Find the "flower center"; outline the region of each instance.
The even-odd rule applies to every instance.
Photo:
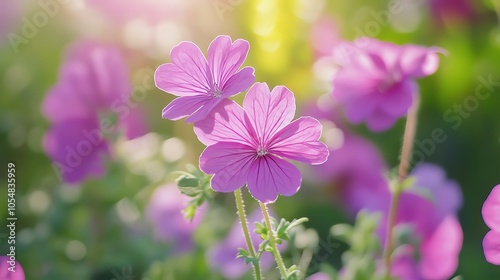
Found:
[[[222,95],[222,91],[216,83],[209,91],[208,94],[214,98],[218,98]]]
[[[262,157],[266,155],[267,154],[267,150],[262,147],[259,147],[257,151],[257,155],[260,157]]]

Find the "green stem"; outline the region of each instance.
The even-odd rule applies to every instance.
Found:
[[[252,242],[248,228],[245,212],[244,207],[244,203],[242,195],[241,189],[237,189],[234,193],[239,217],[242,227],[246,242],[249,252],[250,255],[255,258],[256,256],[255,250]],[[257,280],[261,280],[261,276],[260,265],[258,261],[257,263],[253,263],[254,275],[255,279]]]
[[[388,223],[386,235],[384,255],[385,271],[385,278],[389,280],[391,277],[391,257],[393,249],[393,231],[396,221],[397,211],[402,190],[401,188],[403,182],[407,177],[410,164],[411,155],[416,131],[417,117],[419,102],[417,98],[408,113],[403,140],[400,162],[399,169],[398,180],[392,191],[391,201],[388,218]]]
[[[269,245],[272,247],[274,256],[280,272],[282,279],[286,279],[287,277],[286,267],[285,266],[283,260],[277,247],[273,229],[272,229],[268,212],[267,205],[259,201],[260,206],[266,223],[266,227],[267,227],[269,231],[268,236],[269,234]]]

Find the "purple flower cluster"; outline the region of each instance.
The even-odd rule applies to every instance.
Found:
[[[500,265],[500,185],[496,185],[493,189],[485,201],[483,205],[482,212],[483,219],[487,226],[491,229],[486,235],[483,240],[483,247],[485,256],[487,261],[491,263],[496,265]]]

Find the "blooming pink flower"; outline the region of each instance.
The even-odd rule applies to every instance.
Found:
[[[285,159],[294,160],[310,164],[320,164],[326,161],[329,153],[327,148],[323,143],[319,142],[322,126],[316,119],[309,117],[302,117],[292,122],[295,112],[295,99],[293,93],[284,86],[275,87],[271,92],[266,83],[256,83],[249,91],[244,100],[242,109],[238,104],[228,100],[219,106],[203,121],[195,124],[195,131],[200,141],[208,146],[200,157],[200,169],[206,173],[213,174],[211,185],[214,190],[222,192],[231,192],[241,187],[246,183],[251,194],[257,199],[263,202],[274,202],[279,194],[290,196],[296,193],[300,187],[302,178],[299,170]]]
[[[178,190],[176,185],[169,184],[157,188],[151,196],[148,206],[146,208],[146,217],[152,224],[154,229],[155,237],[160,240],[172,243],[176,252],[180,253],[192,250],[194,246],[193,237],[194,232],[200,223],[205,210],[203,206],[197,209],[197,212],[192,221],[186,219],[181,211],[188,205],[190,198],[184,195]]]
[[[24,271],[22,267],[17,260],[12,260],[10,256],[0,256],[0,279],[5,280],[25,280],[25,275]]]
[[[172,62],[159,66],[155,74],[155,80],[157,87],[178,97],[165,107],[163,111],[163,117],[172,120],[178,120],[187,116],[187,122],[195,122],[203,119],[223,100],[247,89],[255,80],[253,67],[245,67],[238,71],[247,56],[249,45],[247,41],[240,39],[232,42],[230,36],[218,36],[210,45],[208,49],[208,62],[196,45],[191,42],[183,42],[173,48],[170,55]]]
[[[54,167],[59,170],[64,180],[69,183],[78,183],[88,176],[101,177],[105,171],[103,155],[109,154],[108,142],[105,135],[114,134],[122,130],[128,138],[140,137],[145,132],[141,116],[136,104],[129,105],[128,101],[132,93],[127,67],[121,53],[114,46],[86,41],[78,43],[71,47],[64,63],[61,67],[57,84],[49,91],[42,105],[42,111],[52,124],[44,139],[44,149],[54,163]],[[101,118],[104,113],[117,119],[117,125],[113,123],[111,118]]]
[[[382,131],[388,129],[400,118],[406,115],[418,90],[415,80],[432,74],[438,69],[439,59],[437,53],[443,50],[435,48],[428,48],[412,45],[400,46],[368,38],[359,38],[355,42],[339,44],[334,50],[336,61],[342,66],[333,79],[333,95],[344,107],[347,118],[353,123],[358,124],[364,121],[372,131]]]
[[[453,274],[458,266],[458,258],[462,245],[463,236],[462,229],[457,217],[457,213],[461,206],[462,196],[458,185],[454,182],[447,179],[445,173],[440,167],[430,164],[421,164],[415,168],[411,175],[416,179],[414,186],[409,189],[412,191],[406,191],[401,195],[396,218],[396,227],[406,227],[412,230],[412,237],[417,244],[407,244],[398,250],[400,254],[396,254],[391,270],[392,274],[403,280],[418,279],[427,279],[432,280],[449,279]],[[386,228],[382,227],[379,232],[380,238],[384,242]],[[387,225],[386,215],[384,217],[381,225]],[[388,213],[388,207],[379,210]],[[420,256],[417,261],[414,257],[416,253]],[[389,200],[384,204],[389,206]]]
[[[485,256],[487,261],[491,263],[496,265],[500,265],[500,185],[496,185],[491,192],[488,197],[483,204],[482,213],[483,218],[487,226],[491,229],[486,235],[483,240],[483,247]]]
[[[246,264],[243,258],[236,259],[239,248],[247,248],[247,247],[240,221],[236,221],[233,225],[226,238],[212,247],[207,254],[207,258],[210,266],[221,272],[225,279],[241,279],[252,266]],[[271,253],[267,252],[264,252],[261,257],[260,262],[261,269],[264,271],[268,270],[273,267],[275,260]],[[256,210],[248,217],[248,223],[252,228],[255,222],[261,222],[263,219],[262,211]],[[251,231],[250,236],[253,244],[256,246],[262,242],[259,234],[257,234],[253,231]],[[278,245],[278,250],[282,251],[285,247],[285,243]],[[269,214],[273,217],[273,212]]]

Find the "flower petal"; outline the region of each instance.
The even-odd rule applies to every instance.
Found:
[[[200,141],[206,145],[211,145],[220,142],[234,142],[249,145],[255,145],[254,136],[255,133],[250,133],[253,129],[249,123],[242,108],[238,104],[231,100],[225,99],[203,120],[195,123],[194,127],[194,131]]]
[[[486,224],[491,229],[500,233],[500,185],[498,185],[493,188],[491,192],[483,204],[482,213],[483,218]]]
[[[255,80],[254,69],[253,67],[245,67],[229,78],[229,79],[224,85],[222,89],[223,93],[221,97],[226,98],[241,92],[243,92],[249,88]]]
[[[484,254],[487,261],[492,264],[496,265],[500,265],[500,232],[495,231],[491,229],[485,236],[483,240],[483,244]]]
[[[396,117],[390,116],[379,110],[377,110],[371,114],[366,120],[367,126],[371,131],[376,132],[380,132],[388,129],[394,125],[394,123],[399,119]]]
[[[418,90],[415,82],[409,79],[405,79],[383,93],[383,100],[380,104],[380,109],[384,111],[388,115],[396,117],[401,117],[406,115],[408,110],[411,106],[413,102],[414,97],[417,93]]]
[[[198,110],[191,115],[186,120],[187,123],[191,123],[200,121],[206,118],[210,113],[220,102],[224,100],[223,98],[209,98],[205,104]]]
[[[249,48],[249,43],[245,40],[241,39],[235,40],[233,44],[230,37],[226,35],[221,35],[213,40],[208,49],[208,60],[214,79],[219,87],[225,87],[226,83],[236,72],[241,66],[247,56]]]
[[[200,157],[200,169],[207,174],[214,174],[211,180],[211,186],[215,191],[224,192],[231,192],[243,186],[247,181],[247,176],[250,165],[254,161],[256,153],[251,147],[238,143],[224,142],[220,142],[206,148],[202,153]]]
[[[203,94],[207,94],[209,90],[209,86],[202,82],[198,81],[193,78],[192,74],[185,72],[177,66],[171,63],[167,63],[159,66],[156,71],[154,77],[155,83],[158,88],[164,91],[177,96],[191,96]]]
[[[175,99],[163,109],[162,114],[163,118],[174,120],[178,120],[187,116],[191,115],[211,100],[211,97],[202,95],[196,96],[189,96],[179,97]]]
[[[254,127],[258,138],[261,142],[262,145],[272,138],[275,133],[290,123],[294,116],[295,112],[295,99],[293,93],[287,88],[283,86],[277,86],[270,92],[268,85],[265,83],[256,83],[251,87],[246,96],[243,103],[243,107],[250,121]]]
[[[196,95],[200,93],[208,93],[209,89],[213,86],[213,80],[206,60],[198,47],[191,42],[183,42],[173,48],[170,55],[172,63],[162,65],[155,71],[155,83],[160,89],[178,96],[183,96]]]
[[[411,45],[407,45],[402,47],[400,59],[400,69],[403,73],[403,75],[418,78],[424,77],[433,74],[437,69],[439,65],[439,59],[438,52],[445,53],[447,51],[437,48],[429,48]]]
[[[104,175],[105,167],[102,156],[109,153],[108,147],[98,123],[97,119],[73,119],[68,121],[55,124],[47,133],[44,138],[43,145],[45,151],[53,161],[53,166],[64,181],[71,183],[78,183],[82,181],[87,177],[91,177],[98,178]]]
[[[274,202],[279,194],[290,196],[296,193],[300,187],[302,179],[300,172],[294,165],[284,160],[271,155],[267,155],[259,158],[252,163],[248,172],[248,188],[253,197],[264,203]]]
[[[315,119],[311,117],[301,117],[288,125],[281,130],[272,138],[269,152],[285,158],[299,161],[304,163],[315,164],[320,164],[325,162],[329,154],[328,148],[322,143],[318,141],[321,135],[322,125]]]
[[[460,251],[462,247],[463,235],[461,226],[457,218],[453,216],[447,216],[431,235],[425,239],[421,246],[421,250],[420,271],[423,279],[436,280],[445,279],[449,279],[457,269],[458,265],[458,259]]]

